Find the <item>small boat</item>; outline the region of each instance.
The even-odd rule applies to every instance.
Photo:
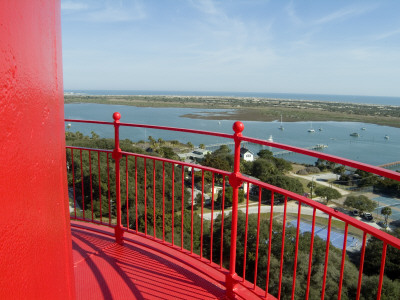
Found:
[[[309,134],[310,133],[314,133],[315,131],[312,127],[312,121],[311,124],[310,129],[308,129]]]
[[[364,127],[362,127],[361,130],[365,131],[367,129]]]
[[[389,136],[387,135],[385,135],[384,139],[389,140]]]
[[[356,132],[354,132],[350,134],[350,136],[355,137],[359,137],[359,134]]]
[[[281,119],[280,124],[281,124],[279,128],[279,129],[283,131],[284,129],[282,122],[282,116],[281,114]]]
[[[319,131],[323,131],[323,129],[321,128],[319,128]]]
[[[271,134],[268,139],[269,142],[273,142],[273,137]]]

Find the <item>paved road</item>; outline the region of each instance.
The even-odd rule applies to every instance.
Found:
[[[297,204],[290,204],[290,202],[287,206],[287,213],[292,213],[297,214],[298,210],[298,208]],[[303,206],[301,209],[301,214],[308,215],[312,215],[313,213],[313,208]],[[249,214],[257,214],[258,212],[258,205],[253,205],[249,206]],[[283,213],[284,211],[284,206],[282,205],[276,206],[274,206],[274,213]],[[262,205],[261,208],[261,213],[269,213],[271,209],[270,205]],[[328,215],[324,213],[317,210],[316,215],[319,217],[328,217]],[[207,213],[203,214],[204,219],[209,220],[211,220],[211,213]],[[219,215],[221,214],[221,211],[214,211],[213,218],[214,219]],[[242,206],[238,209],[244,213],[246,213],[246,206]],[[231,209],[229,209],[224,211],[228,215],[231,211]]]

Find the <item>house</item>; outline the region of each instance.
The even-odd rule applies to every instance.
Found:
[[[178,155],[181,160],[186,162],[191,163],[204,159],[205,155],[206,155],[212,152],[211,151],[203,149],[198,148],[196,149],[195,149],[191,152],[186,153],[182,153],[178,154]]]
[[[251,151],[246,148],[242,147],[240,150],[240,156],[243,160],[248,161],[253,161],[254,159],[254,155]]]

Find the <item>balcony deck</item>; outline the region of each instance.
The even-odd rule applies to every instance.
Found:
[[[134,234],[125,233],[124,245],[117,244],[112,236],[114,230],[107,227],[71,221],[72,246],[77,299],[225,299],[225,275],[217,270],[217,266],[208,266],[199,260],[179,252],[173,248]],[[247,290],[247,295],[237,295],[237,299],[242,299],[256,296]]]

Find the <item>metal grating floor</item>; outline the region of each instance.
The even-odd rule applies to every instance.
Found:
[[[71,227],[73,256],[77,299],[225,299],[225,288],[221,281],[215,280],[203,271],[193,267],[182,261],[191,258],[177,259],[167,253],[156,251],[147,246],[147,239],[132,235],[137,242],[125,242],[123,246],[115,243],[113,238],[104,234],[90,231],[83,228]],[[157,247],[167,248],[163,244]],[[188,256],[180,253],[183,257]]]

